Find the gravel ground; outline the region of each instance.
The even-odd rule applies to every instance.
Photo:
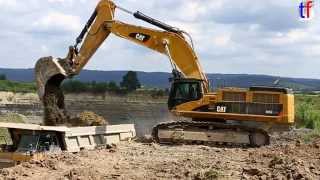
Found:
[[[305,130],[298,130],[287,133],[272,135],[272,145],[259,148],[226,148],[210,147],[199,145],[194,145],[168,146],[151,143],[127,142],[112,147],[102,148],[92,151],[85,151],[75,154],[65,153],[58,155],[52,155],[47,159],[43,161],[35,161],[23,163],[15,167],[0,170],[0,179],[44,179],[48,180],[53,179],[132,179],[262,179],[320,179],[320,138],[315,137],[306,142],[305,133],[309,132]]]

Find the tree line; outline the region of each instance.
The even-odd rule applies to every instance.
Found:
[[[98,82],[94,81],[88,82],[84,82],[77,80],[67,80],[62,83],[61,87],[65,93],[78,93],[85,92],[97,94],[102,94],[106,92],[111,92],[115,94],[125,94],[136,91],[137,89],[141,88],[141,84],[137,76],[137,73],[133,71],[130,71],[122,77],[122,81],[118,84],[114,81],[108,82]],[[8,80],[5,74],[0,74],[0,91],[23,92],[36,92],[37,88],[35,82],[16,82]],[[150,94],[153,98],[157,98],[165,96],[169,94],[169,89],[164,90],[160,89],[149,89],[147,90],[141,90],[141,93],[145,93]]]
[[[82,82],[78,80],[70,80],[66,81],[62,84],[62,88],[65,92],[70,93],[78,93],[83,92],[98,93],[96,94],[108,92],[119,93],[127,93],[132,92],[136,90],[141,87],[141,85],[138,79],[137,74],[136,72],[132,71],[128,71],[122,78],[122,80],[119,85],[115,82],[114,81],[108,82],[98,82],[94,81],[90,82]]]

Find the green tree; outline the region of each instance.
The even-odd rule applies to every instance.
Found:
[[[108,85],[108,90],[112,92],[116,92],[120,90],[118,89],[120,89],[116,83],[117,82],[111,81]]]
[[[121,87],[125,89],[129,92],[135,91],[137,89],[141,87],[141,85],[137,77],[137,73],[133,71],[128,71],[128,73],[122,77],[124,78],[123,79],[121,83],[120,84]]]
[[[5,74],[0,74],[0,80],[7,80],[7,78]]]

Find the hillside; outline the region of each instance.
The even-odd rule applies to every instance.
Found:
[[[260,86],[264,85],[267,86],[272,86],[274,81],[276,81],[279,77],[264,75],[233,74],[208,74],[208,77],[211,83],[215,87],[228,86],[241,87]],[[75,78],[82,81],[95,81],[99,82],[106,81],[114,81],[118,83],[121,81],[122,77],[127,71],[105,71],[83,70],[80,75]],[[320,89],[320,79],[314,79],[292,78],[284,77],[280,79],[280,85],[283,86],[292,88],[296,90],[319,91]],[[169,78],[171,73],[157,72],[138,72],[138,76],[143,85],[147,87],[152,87],[165,88],[169,87],[168,77]],[[0,74],[5,74],[9,80],[27,82],[33,81],[34,77],[33,69],[4,69],[0,68]]]

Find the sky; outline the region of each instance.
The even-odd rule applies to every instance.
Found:
[[[201,65],[206,73],[257,74],[262,74],[291,77],[312,78],[320,79],[320,1],[313,1],[313,18],[307,21],[302,21],[299,12],[299,0],[243,0],[239,1],[229,0],[115,0],[116,4],[134,11],[138,10],[150,16],[189,32],[192,36]],[[78,35],[97,4],[98,0],[0,0],[0,68],[32,68],[38,59],[43,56],[66,57],[69,45],[73,45]],[[104,43],[85,68],[93,70],[130,70],[152,72],[171,72],[171,67],[167,57],[112,35]],[[117,10],[116,19],[129,23],[151,27],[153,27],[127,14]]]

